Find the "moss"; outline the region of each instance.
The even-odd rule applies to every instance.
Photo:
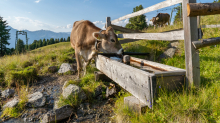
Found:
[[[25,110],[25,106],[28,100],[27,96],[28,94],[28,92],[26,90],[26,86],[22,86],[19,92],[19,97],[20,99],[18,105],[12,108],[5,108],[1,116],[1,118],[6,117],[10,117],[15,118],[19,117],[19,116],[23,113],[21,112]]]
[[[18,69],[12,70],[7,73],[6,79],[8,83],[8,86],[11,86],[12,84],[16,84],[23,85],[28,83],[26,82],[32,82],[37,79],[38,75],[37,77],[37,71],[35,67],[31,66],[28,67],[24,68],[26,69]]]
[[[66,98],[65,98],[61,95],[58,102],[58,107],[61,107],[66,105],[70,105],[74,108],[76,108],[81,102],[81,101],[78,97],[78,95],[72,96],[74,95],[70,95]]]

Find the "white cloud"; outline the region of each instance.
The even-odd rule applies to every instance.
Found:
[[[70,24],[65,25],[67,26],[57,26],[54,28],[59,29],[72,29],[72,25]]]
[[[119,26],[125,27],[126,24],[129,23],[129,19],[127,19],[123,21],[119,21],[115,23],[112,23]]]
[[[36,0],[35,3],[38,3],[42,0]]]
[[[27,12],[30,13],[32,12]]]

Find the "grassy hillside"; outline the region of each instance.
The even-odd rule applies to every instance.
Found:
[[[60,43],[46,46],[23,54],[7,56],[0,58],[0,84],[5,86],[2,87],[9,87],[13,85],[19,84],[20,85],[25,84],[28,82],[33,82],[37,80],[38,75],[49,73],[48,71],[48,67],[53,66],[58,66],[58,67],[64,62],[73,62],[74,51],[71,47],[69,42],[64,42]]]
[[[220,63],[219,65],[220,57],[220,44],[215,46],[211,46],[200,49],[200,62],[201,86],[199,89],[185,90],[181,92],[168,92],[164,89],[160,88],[159,97],[155,100],[156,104],[154,105],[153,110],[147,109],[145,114],[140,115],[130,110],[125,106],[123,104],[123,97],[130,95],[129,93],[123,93],[125,94],[117,99],[115,108],[116,118],[117,122],[128,122],[128,121],[136,123],[143,122],[220,122],[220,71]],[[161,63],[181,68],[185,68],[185,59],[184,42],[180,40],[179,50],[173,58],[163,59]],[[211,16],[203,16],[201,21],[203,25],[216,24],[220,24],[220,19],[215,19],[220,17],[220,15],[213,15]],[[202,29],[204,34],[203,38],[220,37],[220,28],[208,29],[207,27],[206,29]],[[143,47],[146,49],[151,49],[151,46],[146,48],[144,43],[137,43],[136,42],[125,44],[131,49],[135,51]],[[160,32],[175,29],[182,26],[180,25],[157,29],[158,30],[150,29],[145,32]],[[136,43],[140,45],[140,47],[136,47]],[[141,42],[150,43],[147,41],[142,41]],[[155,43],[159,43],[156,40]]]

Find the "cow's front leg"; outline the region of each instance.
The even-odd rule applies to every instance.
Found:
[[[93,57],[94,58],[98,52],[97,50],[92,50],[92,51],[89,55],[87,60],[84,60],[84,72],[83,76],[87,75],[86,74],[86,68],[90,63]]]
[[[75,55],[77,64],[78,76],[77,78],[79,79],[81,77],[81,73],[82,67],[81,60],[79,52],[75,51]]]

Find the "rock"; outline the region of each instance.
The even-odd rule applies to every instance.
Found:
[[[95,95],[93,96],[97,97],[102,94],[102,85],[99,85],[95,90]]]
[[[60,108],[58,106],[58,102],[60,101],[55,101],[54,104],[53,110],[54,108],[54,110]]]
[[[54,110],[49,111],[48,113],[44,115],[42,121],[41,119],[41,123],[55,122],[56,120],[56,122],[67,118],[70,117],[74,110],[73,107],[70,106],[70,105],[66,105],[62,107]]]
[[[1,96],[4,98],[12,97],[14,95],[15,91],[12,89],[9,89],[2,91]]]
[[[170,58],[168,57],[172,58],[174,55],[177,49],[175,48],[171,48],[167,49],[164,53],[160,55],[160,59],[165,58]]]
[[[63,91],[65,89],[68,82],[69,81],[65,81],[63,86],[62,89]]]
[[[6,107],[10,108],[14,107],[19,103],[19,99],[18,98],[14,98],[14,99],[6,103],[3,107],[3,109],[8,108]]]
[[[75,74],[76,71],[72,68],[70,64],[66,63],[64,63],[60,66],[60,70],[59,68],[58,73],[65,73],[69,71],[74,72]]]
[[[177,41],[173,41],[175,42],[171,42],[168,47],[170,48],[173,47],[174,48],[178,48],[179,42]]]
[[[64,98],[66,98],[70,95],[73,95],[74,96],[78,94],[78,96],[80,100],[84,100],[87,99],[86,95],[82,89],[78,86],[73,84],[68,85],[63,91],[62,94]]]
[[[28,101],[27,106],[30,107],[41,107],[45,105],[46,101],[46,99],[44,95],[40,92],[36,92],[32,94],[29,94],[28,97]]]
[[[49,72],[53,73],[57,72],[57,66],[50,66],[48,69]]]
[[[107,87],[106,92],[106,98],[113,96],[117,93],[116,88],[115,86],[110,86],[112,87]]]

